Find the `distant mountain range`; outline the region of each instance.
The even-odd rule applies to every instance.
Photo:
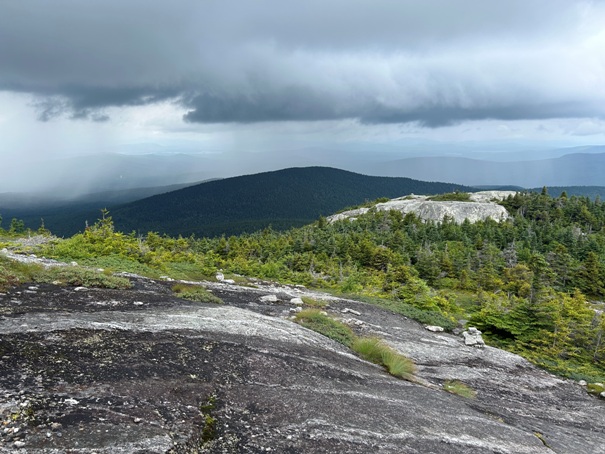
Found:
[[[105,204],[94,207],[94,202],[83,204],[58,206],[21,212],[18,217],[25,220],[30,227],[37,228],[40,224],[40,218],[44,218],[45,226],[55,234],[70,235],[83,229],[86,223],[92,224],[100,215],[100,208],[108,207],[118,229],[125,232],[136,231],[143,233],[153,231],[175,235],[215,236],[224,234],[228,235],[259,230],[270,225],[276,229],[283,229],[312,222],[322,215],[329,215],[339,210],[381,197],[393,198],[411,193],[422,194],[433,194],[455,191],[471,191],[472,188],[454,184],[425,182],[406,178],[401,178],[366,176],[338,169],[322,167],[288,169],[211,181],[120,205]],[[0,211],[6,220],[15,215],[15,211]]]
[[[31,194],[0,194],[0,214],[4,219],[3,227],[7,227],[13,217],[23,219],[28,227],[36,229],[43,219],[46,227],[59,236],[67,236],[83,230],[86,224],[92,224],[98,219],[102,208],[109,208],[118,229],[126,232],[135,231],[143,233],[154,231],[174,235],[216,236],[255,231],[271,225],[276,229],[300,226],[348,207],[383,197],[393,198],[409,194],[436,194],[458,190],[470,192],[481,189],[524,190],[518,186],[484,185],[478,188],[448,183],[427,182],[401,177],[383,177],[369,176],[327,167],[308,167],[304,168],[292,168],[276,171],[209,181],[193,185],[178,185],[111,191],[58,200],[49,195],[45,198]],[[569,194],[605,198],[605,187],[587,186],[554,186],[548,188],[551,195],[556,196],[565,191]],[[535,187],[527,190],[540,191],[543,187]]]
[[[454,157],[419,157],[397,160],[370,166],[367,173],[388,176],[405,176],[424,180],[453,182],[472,186],[489,185],[509,185],[525,187],[550,186],[605,186],[605,153],[577,153],[551,159],[505,162],[500,162]]]
[[[580,147],[565,149],[499,152],[482,152],[439,147],[434,150],[390,147],[377,150],[359,145],[351,150],[308,148],[304,149],[260,152],[220,153],[125,154],[105,153],[68,158],[41,160],[27,163],[14,161],[2,162],[2,177],[0,181],[0,192],[28,192],[63,200],[86,194],[179,184],[192,184],[214,178],[223,178],[295,167],[332,167],[368,175],[404,177],[427,181],[443,181],[471,186],[484,185],[514,185],[523,187],[605,185],[605,146]]]

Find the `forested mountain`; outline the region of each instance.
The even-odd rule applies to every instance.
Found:
[[[293,168],[208,182],[165,194],[155,196],[112,209],[111,213],[118,228],[123,231],[137,230],[142,232],[155,231],[172,235],[183,235],[210,236],[255,231],[271,225],[276,230],[307,224],[322,215],[328,215],[343,208],[383,197],[393,198],[411,193],[422,194],[434,194],[457,190],[468,191],[473,189],[453,184],[424,182],[405,178],[372,177],[327,167],[309,167],[305,168]]]

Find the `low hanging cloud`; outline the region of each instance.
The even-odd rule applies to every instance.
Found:
[[[605,5],[601,2],[557,0],[494,2],[435,0],[416,2],[386,0],[285,2],[277,0],[242,1],[123,1],[85,2],[32,0],[3,4],[0,25],[0,90],[35,94],[40,120],[47,121],[62,115],[81,120],[108,121],[104,108],[151,104],[171,100],[185,108],[184,121],[192,123],[244,123],[352,119],[371,124],[416,122],[430,128],[472,120],[490,119],[605,118],[605,33],[601,31],[605,16]]]

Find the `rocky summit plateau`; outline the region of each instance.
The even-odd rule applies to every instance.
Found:
[[[517,355],[469,341],[478,331],[469,329],[464,337],[425,326],[375,306],[310,291],[301,286],[285,286],[259,280],[245,286],[229,282],[201,283],[224,301],[222,305],[197,303],[180,299],[170,289],[174,283],[128,275],[134,287],[125,291],[49,285],[22,285],[0,295],[0,452],[55,453],[431,453],[572,454],[605,452],[605,403],[571,380],[559,378],[537,368]],[[326,313],[350,325],[358,334],[379,336],[395,350],[413,359],[418,370],[411,381],[395,378],[376,365],[362,360],[346,347],[291,321],[306,295],[324,302]],[[445,392],[447,380],[459,380],[477,392],[474,398]]]
[[[373,207],[364,207],[346,211],[327,217],[328,222],[334,222],[344,219],[349,219],[353,220],[373,209],[380,211],[396,210],[404,214],[413,213],[423,220],[428,221],[442,222],[446,218],[450,219],[459,224],[467,220],[472,223],[483,220],[492,219],[498,222],[508,219],[509,215],[506,209],[497,203],[510,195],[515,195],[515,191],[483,191],[469,194],[469,199],[465,201],[445,200],[431,200],[431,196],[419,195],[410,195],[375,204]]]

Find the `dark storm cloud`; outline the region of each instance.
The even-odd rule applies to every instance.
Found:
[[[62,114],[74,119],[107,121],[106,108],[150,104],[171,99],[186,108],[185,122],[213,123],[355,119],[367,123],[417,123],[434,127],[475,119],[522,119],[604,116],[603,80],[605,68],[600,20],[604,18],[602,3],[557,0],[493,2],[437,0],[413,1],[387,0],[286,2],[278,0],[239,1],[229,0],[122,1],[84,2],[69,0],[8,2],[0,0],[0,89],[37,95],[40,119],[46,121]]]

